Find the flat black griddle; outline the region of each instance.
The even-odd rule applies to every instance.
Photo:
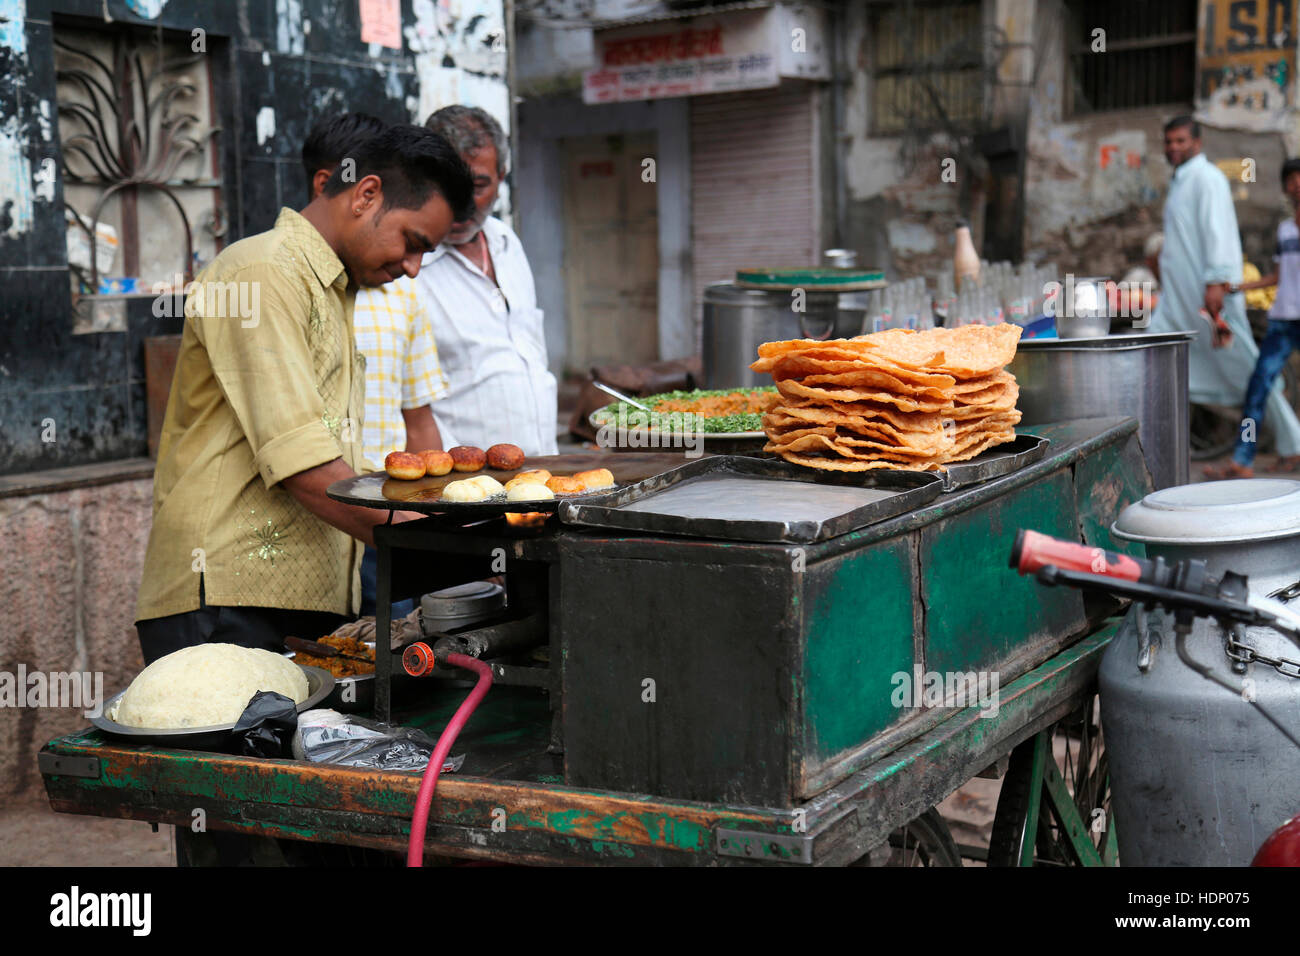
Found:
[[[700,460],[592,500],[568,500],[560,506],[560,517],[565,524],[745,541],[807,543],[835,537],[916,509],[936,499],[943,491],[943,478],[935,472],[891,470],[851,473],[818,471],[782,461],[739,456],[717,456]]]
[[[427,477],[411,481],[390,478],[382,472],[337,481],[326,488],[328,496],[343,503],[385,510],[445,515],[451,519],[477,520],[514,512],[555,512],[563,500],[598,497],[673,469],[690,460],[684,453],[623,454],[606,452],[594,454],[579,453],[527,458],[518,470],[508,471],[486,468],[473,472],[452,472],[444,476]],[[579,472],[599,468],[608,468],[615,479],[615,488],[546,500],[512,502],[500,497],[478,502],[450,502],[441,500],[442,489],[450,482],[487,474],[503,484],[523,471],[540,468],[559,476],[571,476]]]

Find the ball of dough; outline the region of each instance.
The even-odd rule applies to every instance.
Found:
[[[488,496],[485,489],[469,480],[460,480],[448,483],[442,490],[441,499],[452,502],[473,502],[485,500]]]
[[[213,643],[182,648],[155,661],[137,675],[108,718],[127,726],[159,730],[227,725],[237,721],[253,695],[261,690],[280,693],[300,703],[309,697],[309,687],[305,672],[288,659],[269,651],[223,643]]]
[[[587,490],[585,484],[575,477],[555,476],[546,481],[546,486],[557,495],[563,495],[583,493]]]
[[[448,474],[453,468],[453,459],[446,451],[438,450],[430,450],[420,453],[425,465],[426,473],[431,476],[440,476]]]
[[[612,474],[608,469],[599,468],[576,473],[574,477],[583,482],[588,491],[614,487],[614,480]]]
[[[490,497],[504,493],[505,490],[501,483],[492,477],[487,475],[480,475],[465,480],[482,488],[488,497]]]
[[[543,484],[553,476],[547,469],[531,469],[520,473],[512,477],[511,481],[522,480],[532,481]]]
[[[455,446],[448,451],[453,461],[453,466],[456,471],[469,472],[481,470],[486,462],[486,456],[483,450],[475,446]]]
[[[533,481],[513,482],[508,483],[507,492],[508,501],[550,500],[554,498],[554,493],[544,484]]]
[[[419,479],[426,474],[424,461],[419,454],[395,451],[387,455],[385,459],[385,471],[392,478],[407,480]]]
[[[489,467],[500,470],[516,470],[522,465],[525,458],[524,452],[518,446],[506,443],[492,445],[486,452],[486,459]]]

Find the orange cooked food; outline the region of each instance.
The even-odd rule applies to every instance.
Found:
[[[780,399],[780,393],[752,391],[738,391],[725,395],[705,397],[690,400],[680,399],[667,399],[660,402],[654,407],[654,411],[661,414],[671,412],[690,412],[706,417],[719,417],[740,414],[761,414],[774,407]]]
[[[327,670],[336,678],[374,674],[374,649],[356,638],[328,635],[315,640],[319,643],[334,647],[342,653],[354,656],[367,658],[372,662],[368,665],[361,662],[337,657],[322,658],[299,651],[294,658],[295,662],[302,665],[319,667]]]

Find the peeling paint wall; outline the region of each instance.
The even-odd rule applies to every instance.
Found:
[[[212,78],[212,101],[222,128],[217,147],[222,181],[220,222],[209,213],[190,216],[205,258],[214,248],[210,225],[227,243],[270,228],[281,207],[301,208],[307,190],[300,162],[301,144],[312,124],[329,113],[362,109],[390,122],[422,122],[433,109],[455,101],[487,108],[509,129],[504,0],[412,0],[367,6],[397,13],[378,33],[392,43],[363,41],[360,0],[0,0],[0,183],[0,377],[0,474],[142,456],[146,451],[143,338],[180,331],[180,320],[152,316],[148,299],[128,303],[117,330],[75,336],[68,264],[68,246],[52,33],[75,17],[107,37],[125,25],[141,28],[147,38],[157,29],[189,46],[193,30],[202,29]],[[171,214],[140,196],[141,268],[175,255],[179,242],[157,221]],[[59,440],[43,440],[46,420],[54,421]],[[508,191],[497,210],[510,214]]]
[[[953,235],[960,215],[960,189],[963,180],[972,179],[971,225],[977,244],[983,234],[983,185],[980,170],[953,168],[954,181],[943,180],[944,164],[955,152],[942,137],[933,137],[908,150],[902,137],[876,135],[871,111],[873,79],[873,45],[868,4],[850,4],[845,14],[841,67],[846,79],[843,101],[843,125],[837,142],[827,143],[827,148],[842,150],[845,201],[843,245],[859,252],[859,265],[884,269],[891,279],[932,274],[951,265]]]
[[[986,19],[1012,37],[1034,36],[1037,71],[1021,59],[1013,63],[1011,81],[1033,80],[1028,86],[996,87],[991,93],[1000,110],[1021,101],[1026,114],[1024,251],[1027,259],[1056,262],[1062,270],[1117,276],[1143,260],[1143,242],[1160,227],[1170,171],[1163,154],[1163,124],[1180,108],[1164,106],[1068,117],[1063,112],[1068,59],[1064,54],[1062,5],[1056,0],[1027,4],[1019,0],[985,0]],[[846,73],[843,140],[847,232],[845,244],[859,251],[861,261],[885,268],[895,275],[932,274],[950,262],[953,225],[958,214],[954,193],[935,173],[945,151],[941,142],[930,142],[905,160],[902,139],[871,135],[871,45],[865,5],[852,5],[845,28]],[[1217,59],[1206,57],[1203,21],[1198,56],[1205,72],[1219,78],[1203,86],[1196,110],[1204,126],[1203,152],[1228,171],[1243,169],[1242,159],[1253,159],[1254,183],[1232,178],[1246,258],[1266,265],[1277,220],[1288,211],[1277,184],[1281,161],[1300,152],[1300,115],[1294,90],[1296,31],[1286,34],[1286,49],[1259,49]],[[1262,24],[1271,6],[1265,0],[1250,0],[1237,16]],[[1214,48],[1243,47],[1245,33],[1229,38],[1221,24]],[[983,234],[978,221],[973,222],[977,246]],[[1007,70],[999,69],[999,82],[1008,82]],[[1225,19],[1227,3],[1214,6]],[[1220,80],[1231,79],[1230,93]],[[1275,112],[1285,100],[1285,115]]]
[[[407,98],[406,105],[413,122],[421,123],[431,114],[442,107],[456,104],[480,107],[494,116],[509,136],[511,114],[507,75],[506,35],[503,3],[499,0],[412,0],[414,22],[402,27],[407,45],[413,54],[418,81],[418,95]],[[507,181],[499,191],[497,213],[508,218],[512,206]]]
[[[15,239],[29,232],[32,226],[38,183],[33,180],[33,148],[42,117],[46,123],[43,139],[48,142],[48,111],[43,117],[33,110],[23,94],[28,63],[25,0],[0,0],[0,75],[16,80],[13,88],[0,95],[4,108],[0,113],[0,238]],[[38,194],[45,203],[52,202],[53,197],[46,188]]]

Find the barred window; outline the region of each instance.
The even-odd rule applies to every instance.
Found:
[[[1196,64],[1197,0],[1068,0],[1065,42],[1070,64],[1066,115],[1084,115],[1096,112],[1155,106],[1191,106],[1193,98]]]
[[[896,134],[911,128],[970,123],[983,119],[985,110],[982,10],[978,0],[966,0],[956,3],[912,3],[877,9],[871,15],[870,25],[873,55],[872,112],[874,131],[880,135]]]
[[[219,153],[212,141],[219,131],[208,43],[207,36],[118,24],[82,28],[79,21],[55,20],[53,35],[57,89],[58,130],[62,151],[65,212],[75,333],[125,330],[128,302],[152,297],[154,284],[176,287],[221,247],[225,230]]]

